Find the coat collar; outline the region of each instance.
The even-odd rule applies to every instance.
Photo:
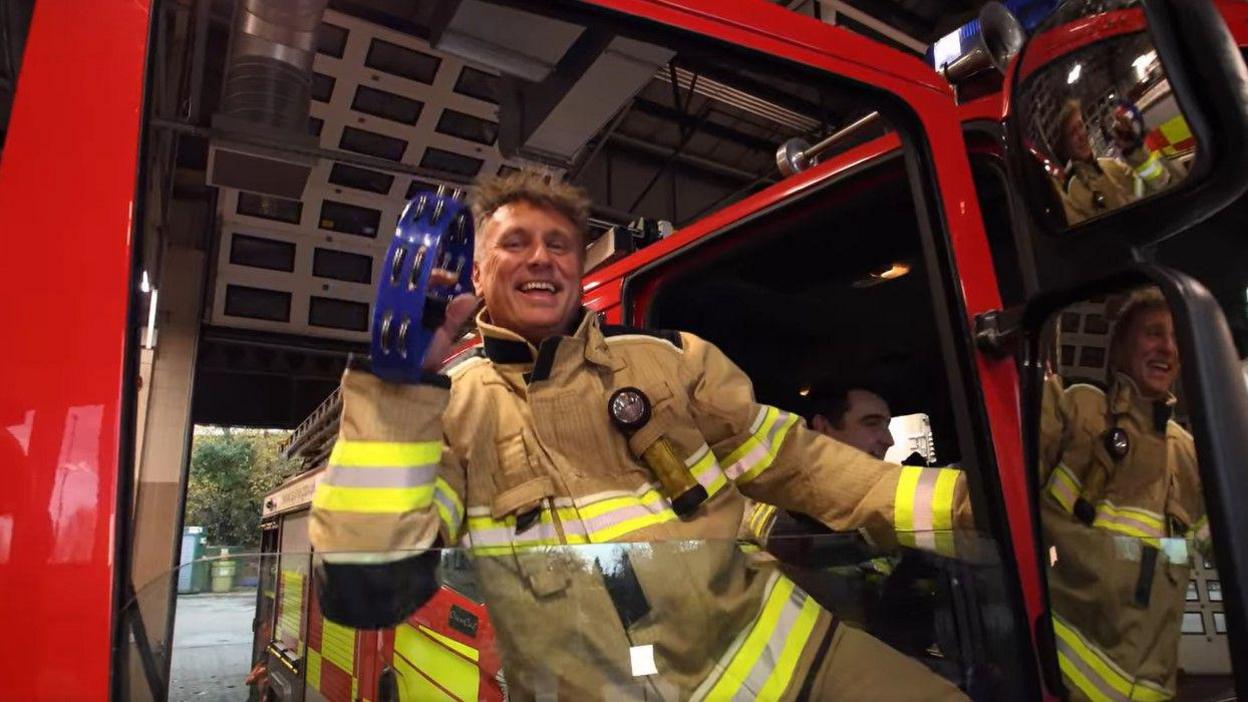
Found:
[[[1116,415],[1137,415],[1144,426],[1153,426],[1158,432],[1164,432],[1172,413],[1177,398],[1171,392],[1162,400],[1151,400],[1143,396],[1134,380],[1124,373],[1115,372],[1112,387],[1112,391],[1109,399],[1111,411]]]
[[[515,365],[532,366],[525,379],[531,382],[548,379],[556,363],[561,365],[582,358],[588,363],[610,368],[618,366],[611,353],[599,327],[597,314],[582,308],[571,334],[550,337],[535,346],[513,331],[494,324],[490,321],[487,310],[482,310],[477,317],[477,325],[482,337],[483,350],[491,362],[501,365]]]

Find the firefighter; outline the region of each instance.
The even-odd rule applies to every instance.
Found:
[[[486,305],[476,321],[484,341],[472,357],[412,385],[389,384],[357,367],[344,373],[341,432],[313,501],[310,540],[321,556],[316,581],[325,617],[356,627],[389,626],[420,605],[433,565],[430,548],[461,545],[470,550],[504,663],[510,696],[519,699],[683,698],[961,699],[955,686],[861,632],[845,627],[779,573],[750,569],[735,540],[742,516],[742,494],[810,515],[834,529],[972,526],[965,476],[958,470],[910,468],[887,464],[805,428],[794,414],[756,403],[748,377],[714,346],[691,334],[651,332],[603,325],[579,306],[588,203],[579,189],[524,172],[480,181],[472,197],[477,236],[472,283]],[[475,301],[456,299],[424,363],[433,369]]]
[[[889,426],[891,410],[887,402],[882,396],[867,388],[851,385],[834,387],[820,393],[813,401],[809,424],[811,429],[882,460],[894,441]],[[772,505],[747,500],[741,538],[760,547],[765,547],[768,537],[779,520],[780,532],[798,534],[809,533],[802,525],[795,523],[794,518]]]
[[[1162,294],[1151,288],[1131,295],[1122,308],[1110,340],[1109,365],[1112,377],[1107,390],[1088,384],[1072,384],[1064,389],[1055,375],[1046,386],[1041,416],[1042,528],[1052,563],[1048,578],[1060,667],[1067,688],[1075,699],[1163,700],[1174,696],[1181,620],[1189,574],[1189,541],[1208,537],[1192,436],[1170,417],[1176,400],[1170,391],[1180,368],[1171,314]]]
[[[1147,149],[1140,130],[1136,128],[1131,105],[1123,103],[1118,104],[1110,117],[1107,131],[1122,157],[1107,156],[1097,157],[1093,150],[1080,101],[1072,99],[1065,102],[1058,115],[1058,133],[1056,155],[1063,166],[1062,177],[1058,187],[1069,224],[1074,224],[1109,211],[1121,208],[1140,198],[1157,192],[1177,182],[1182,176],[1169,159]]]

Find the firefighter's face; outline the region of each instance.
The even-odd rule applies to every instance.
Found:
[[[883,459],[888,449],[895,443],[889,427],[891,417],[890,408],[883,398],[870,391],[855,389],[847,393],[848,408],[840,425],[836,425],[822,415],[816,415],[812,420],[813,428],[830,437],[867,453],[878,459]]]
[[[580,280],[584,258],[582,237],[571,220],[558,212],[523,201],[517,201],[498,208],[485,222],[478,235],[483,238],[481,248],[473,267],[472,277],[476,294],[484,298],[491,322],[515,332],[535,344],[548,337],[566,332],[579,306]]]
[[[1085,161],[1091,160],[1093,156],[1085,121],[1077,111],[1072,111],[1067,117],[1062,126],[1062,133],[1065,140],[1066,152],[1074,158]]]
[[[1126,349],[1124,361],[1126,373],[1133,379],[1144,395],[1154,399],[1164,398],[1170,391],[1179,373],[1180,364],[1171,314],[1168,310],[1160,309],[1142,310],[1133,318],[1131,327],[1124,338]]]

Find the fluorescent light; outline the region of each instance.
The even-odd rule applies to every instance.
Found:
[[[858,288],[870,287],[884,282],[902,277],[910,273],[912,269],[911,264],[906,261],[896,261],[883,268],[869,272],[868,275],[854,282],[852,286]]]
[[[1072,66],[1067,77],[1067,84],[1075,84],[1080,78],[1082,70],[1082,64],[1077,63]]]
[[[151,289],[151,296],[149,302],[149,311],[146,338],[144,346],[149,349],[154,348],[154,339],[156,316],[158,296],[158,291],[155,289]]]

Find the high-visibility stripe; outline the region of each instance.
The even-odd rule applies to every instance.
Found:
[[[441,457],[442,446],[440,442],[389,442],[357,441],[341,439],[335,444],[329,460],[330,466],[323,479],[317,484],[312,506],[325,510],[364,513],[402,513],[428,507],[432,503],[438,463]]]
[[[1134,679],[1075,628],[1055,613],[1053,619],[1060,668],[1066,679],[1093,701],[1115,702],[1120,701],[1163,702],[1172,698],[1172,694],[1157,684],[1149,681]]]
[[[953,470],[941,470],[937,477],[931,510],[932,520],[932,528],[939,531],[947,531],[953,528],[953,508],[954,496],[959,473]]]
[[[316,650],[309,650],[306,657],[307,663],[306,682],[313,688],[319,690],[321,686],[322,657]]]
[[[450,542],[455,543],[464,518],[464,509],[459,497],[451,486],[439,476],[435,482],[433,500],[440,518],[450,536]]]
[[[318,484],[325,484],[344,487],[390,488],[407,488],[427,485],[436,478],[438,468],[437,464],[405,467],[343,467],[331,465],[328,471]]]
[[[894,525],[896,530],[900,532],[914,532],[914,497],[922,472],[921,468],[903,466],[895,493],[894,516]]]
[[[762,503],[755,503],[748,517],[747,525],[750,535],[760,543],[765,543],[769,534],[777,509],[774,505]]]
[[[338,487],[323,480],[317,485],[313,500],[313,507],[324,510],[366,513],[403,513],[429,507],[433,500],[434,484],[405,488]]]
[[[367,467],[408,466],[428,464],[436,464],[441,458],[442,446],[440,441],[422,442],[386,442],[339,439],[333,447],[329,460],[330,465],[346,467]]]
[[[727,479],[716,458],[707,445],[703,444],[700,448],[684,461],[697,482],[705,488],[709,497],[715,494],[727,484]]]
[[[489,517],[489,508],[472,508],[468,510],[468,543],[477,555],[495,555],[529,547],[562,544],[606,543],[637,530],[677,519],[670,503],[654,485],[646,484],[634,492],[609,491],[572,500],[564,498],[555,501],[556,509],[543,508],[537,520],[523,532],[516,534],[516,518],[510,515],[501,521]],[[565,537],[561,540],[554,525],[556,517],[560,523]]]
[[[952,531],[944,530],[942,531],[913,531],[909,532],[899,531],[895,534],[900,545],[927,551],[948,557],[957,557],[956,540]]]
[[[716,664],[712,673],[693,694],[694,699],[718,702],[722,700],[778,700],[792,680],[800,654],[809,640],[820,613],[820,607],[789,580],[777,573],[773,575],[766,588],[761,608],[754,620],[737,636],[722,659]]]
[[[1108,500],[1103,500],[1096,506],[1096,514],[1093,526],[1140,538],[1162,538],[1167,536],[1164,519],[1159,514],[1138,508],[1118,507]]]
[[[319,655],[341,669],[353,675],[355,674],[355,654],[356,630],[333,622],[328,619],[322,619],[322,641]]]
[[[750,428],[750,434],[742,444],[728,454],[722,463],[728,466],[725,472],[730,479],[740,483],[749,482],[771,466],[787,433],[799,418],[795,415],[769,406],[761,406]]]
[[[1165,171],[1160,162],[1160,156],[1157,152],[1153,152],[1145,161],[1133,169],[1137,176],[1146,181],[1154,181],[1164,175]]]
[[[281,570],[281,594],[279,604],[278,628],[277,637],[284,645],[294,648],[302,647],[301,631],[303,600],[304,575],[298,571]]]
[[[473,660],[429,635],[432,631],[423,627],[418,629],[408,624],[401,624],[395,631],[394,650],[396,664],[401,661],[412,668],[411,672],[428,678],[445,692],[449,692],[455,699],[467,701],[477,699],[480,675],[478,667]],[[408,692],[427,690],[429,686],[423,686],[409,674],[404,674],[405,686]],[[441,695],[431,697],[413,696],[409,699],[439,699]]]
[[[953,525],[954,497],[960,470],[948,468],[926,468],[903,466],[894,495],[894,522],[897,532],[929,532],[935,530],[950,530]]]
[[[1058,464],[1051,473],[1048,480],[1047,491],[1067,513],[1073,513],[1075,503],[1081,490],[1081,483],[1075,476],[1072,471],[1063,464]]]
[[[442,645],[456,652],[474,662],[479,662],[479,653],[477,649],[448,637],[422,625],[419,630]]]

